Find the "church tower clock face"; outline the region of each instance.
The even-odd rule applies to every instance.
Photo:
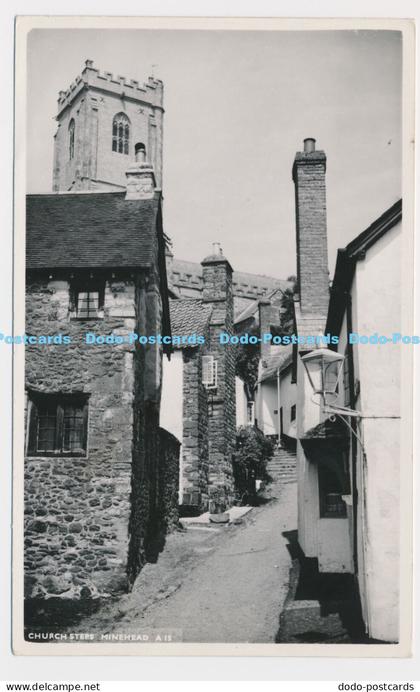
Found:
[[[141,142],[146,146],[147,158],[153,166],[158,189],[162,186],[163,91],[162,81],[150,77],[143,83],[96,69],[91,60],[87,60],[82,72],[66,91],[59,91],[57,116],[57,129],[54,140],[53,190],[59,192],[78,190],[83,191],[113,191],[124,190],[126,186],[126,170],[134,159],[136,143]]]

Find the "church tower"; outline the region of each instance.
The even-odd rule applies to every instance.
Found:
[[[117,191],[126,189],[126,170],[135,157],[136,147],[145,150],[145,157],[153,166],[158,189],[162,186],[163,91],[162,81],[149,77],[145,84],[106,72],[102,73],[94,67],[92,60],[86,60],[83,71],[70,86],[68,90],[59,92],[57,120],[58,124],[54,145],[53,191]]]

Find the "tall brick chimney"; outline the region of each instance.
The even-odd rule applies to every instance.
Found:
[[[302,314],[314,314],[327,315],[329,300],[329,285],[328,260],[326,210],[326,190],[325,186],[326,156],[324,152],[315,148],[316,143],[314,138],[306,138],[304,142],[304,151],[296,153],[292,173],[295,187],[296,224],[297,273],[298,289],[300,296],[300,307]]]
[[[223,331],[233,336],[233,324],[234,316],[233,301],[232,268],[218,244],[214,244],[213,252],[201,262],[203,270],[203,289],[202,296],[203,304],[212,304],[212,312],[209,327],[209,340],[206,351],[206,355],[212,355],[217,363],[217,387],[213,390],[209,390],[209,417],[208,424],[209,460],[209,492],[211,497],[213,491],[219,490],[224,494],[227,505],[233,500],[233,482],[232,457],[235,447],[236,419],[235,374],[235,348],[231,345],[220,344],[219,334]]]

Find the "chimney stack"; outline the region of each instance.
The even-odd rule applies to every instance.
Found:
[[[312,138],[305,138],[303,152],[297,152],[293,166],[293,179],[295,186],[296,226],[297,270],[298,289],[300,297],[300,307],[302,314],[310,314],[327,315],[329,298],[328,250],[327,243],[326,202],[325,174],[326,170],[326,156],[324,152],[316,149],[316,141]]]
[[[228,505],[233,501],[234,487],[232,456],[235,449],[236,422],[235,375],[235,348],[220,342],[220,333],[234,334],[234,312],[232,268],[229,262],[224,256],[220,244],[213,244],[212,254],[208,256],[201,262],[203,273],[203,283],[202,300],[204,304],[212,308],[210,318],[206,354],[213,357],[217,372],[217,388],[210,391],[208,400],[211,405],[208,422],[208,447],[209,451],[208,484],[210,495],[214,492],[222,492]]]
[[[262,367],[267,368],[268,360],[271,350],[270,342],[264,342],[264,334],[270,333],[271,329],[271,320],[272,314],[271,301],[265,298],[261,298],[258,303],[259,317],[260,340],[261,338],[260,347],[260,355]]]
[[[156,183],[153,167],[151,163],[146,160],[146,150],[144,144],[138,142],[135,146],[135,162],[129,166],[126,172],[127,183],[126,184],[126,200],[143,200],[153,198],[155,193]]]

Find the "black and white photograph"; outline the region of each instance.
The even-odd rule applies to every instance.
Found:
[[[17,20],[17,135],[16,254],[16,328],[13,336],[0,335],[15,351],[15,427],[14,646],[16,654],[62,655],[76,651],[143,655],[160,646],[163,655],[197,644],[201,656],[234,644],[249,655],[316,655],[407,656],[411,646],[411,380],[404,377],[419,339],[412,326],[412,173],[402,175],[413,105],[405,102],[411,62],[403,59],[413,34],[410,20],[341,23],[337,28],[312,20],[293,24],[222,21],[148,23],[22,17]]]

